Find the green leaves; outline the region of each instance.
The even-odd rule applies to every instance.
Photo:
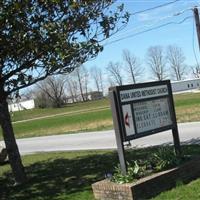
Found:
[[[111,180],[114,182],[121,184],[136,181],[137,178],[139,178],[141,173],[142,173],[143,169],[143,168],[139,166],[137,161],[134,161],[133,164],[128,163],[127,170],[127,174],[125,175],[123,175],[121,171],[120,166],[116,167],[115,170],[114,174],[113,175]]]
[[[8,94],[30,85],[51,75],[71,72],[72,67],[77,66],[98,55],[103,49],[101,42],[109,37],[116,32],[127,23],[128,16],[124,11],[123,5],[116,8],[114,7],[110,8],[114,1],[108,0],[101,1],[97,0],[79,0],[75,1],[71,0],[55,0],[51,1],[47,0],[40,1],[40,0],[31,1],[25,0],[21,2],[2,0],[0,4],[0,21],[1,25],[0,30],[1,37],[0,44],[1,47],[0,56],[2,67],[2,77],[7,77],[3,81],[4,88]],[[33,62],[28,62],[30,60]]]
[[[115,168],[111,181],[122,184],[124,183],[128,183],[136,181],[138,179],[153,173],[160,171],[166,170],[177,166],[181,164],[185,160],[186,160],[184,157],[180,158],[176,156],[174,150],[170,147],[160,147],[154,152],[147,157],[149,158],[143,158],[138,160],[134,160],[133,162],[127,164],[127,171],[126,175],[123,175],[119,166]]]
[[[159,171],[170,168],[171,167],[173,167],[179,165],[181,163],[181,159],[176,156],[175,151],[168,147],[160,147],[157,152],[152,155],[151,160],[151,161],[155,167],[155,169]]]

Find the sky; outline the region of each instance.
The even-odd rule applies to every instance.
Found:
[[[143,77],[144,81],[150,79],[149,72],[147,66],[145,62],[145,58],[147,50],[150,46],[160,45],[165,48],[169,45],[176,45],[182,48],[186,58],[186,64],[190,66],[195,65],[197,62],[195,58],[195,54],[200,64],[200,55],[197,38],[196,32],[196,28],[194,22],[193,11],[190,9],[197,5],[200,9],[200,0],[178,0],[175,2],[172,0],[129,0],[118,0],[115,4],[124,4],[125,8],[129,13],[133,13],[154,7],[171,2],[175,3],[173,3],[162,7],[137,14],[131,16],[128,24],[125,29],[113,36],[103,43],[105,49],[94,59],[84,64],[89,69],[95,66],[105,69],[110,61],[115,62],[123,62],[122,53],[123,49],[128,49],[131,53],[138,57],[142,61],[142,65],[145,69],[145,76]],[[155,30],[140,34],[136,36],[133,34],[165,24],[170,22],[174,22],[177,24],[171,24]]]

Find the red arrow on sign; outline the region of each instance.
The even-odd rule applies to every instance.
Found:
[[[124,119],[125,119],[125,125],[129,127],[130,129],[129,117],[128,112],[127,112]]]

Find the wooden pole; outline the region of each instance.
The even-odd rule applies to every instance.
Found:
[[[197,7],[196,6],[193,10],[194,16],[196,27],[197,35],[199,46],[199,51],[200,49],[200,22],[199,15]]]

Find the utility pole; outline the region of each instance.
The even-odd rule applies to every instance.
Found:
[[[195,21],[196,27],[197,35],[199,46],[199,51],[200,49],[200,22],[199,15],[197,7],[196,6],[193,10]]]

